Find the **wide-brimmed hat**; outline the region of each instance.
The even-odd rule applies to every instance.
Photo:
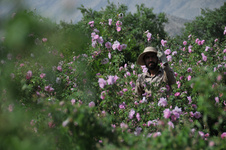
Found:
[[[139,55],[137,60],[137,64],[141,65],[145,65],[144,58],[143,57],[148,53],[152,53],[150,52],[158,54],[157,53],[157,49],[153,47],[146,47],[143,52]]]

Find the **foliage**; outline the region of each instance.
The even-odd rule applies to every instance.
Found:
[[[213,10],[207,9],[202,9],[201,14],[201,16],[196,17],[196,19],[191,22],[185,24],[185,33],[184,31],[185,36],[187,36],[192,33],[194,35],[199,38],[204,39],[215,40],[217,37],[219,41],[222,42],[225,40],[225,36],[222,33],[224,32],[224,28],[226,23],[226,14],[225,16],[226,8],[226,3],[223,3],[225,4],[218,9]]]
[[[210,38],[198,37],[195,32],[191,32],[188,36],[181,39],[166,37],[162,25],[166,20],[164,14],[154,15],[151,9],[138,5],[136,14],[127,13],[127,7],[123,5],[117,6],[110,2],[106,8],[98,12],[90,9],[80,8],[83,14],[83,20],[75,25],[63,22],[56,24],[31,12],[25,11],[16,13],[14,17],[8,20],[4,27],[6,33],[0,44],[1,61],[0,68],[0,131],[1,149],[221,149],[225,148],[226,128],[225,120],[226,92],[225,85],[226,81],[225,46],[225,37],[218,41],[214,36]],[[146,88],[152,88],[152,94],[140,98],[135,92],[136,78],[143,72],[148,70],[143,66],[138,66],[135,62],[138,55],[148,45],[160,47],[171,52],[167,54],[169,65],[173,68],[177,83],[172,86],[173,90],[170,96],[166,96],[167,87],[164,83],[158,89],[147,83]],[[18,28],[18,24],[23,27]],[[225,36],[226,32],[221,35]]]
[[[52,149],[56,148],[51,138],[45,136],[45,134],[38,134],[34,132],[38,129],[37,128],[29,126],[31,124],[28,122],[31,117],[29,117],[26,113],[26,115],[19,110],[14,109],[14,114],[10,112],[6,113],[2,113],[2,111],[0,117],[1,122],[0,129],[1,134],[0,137],[1,141],[0,148],[3,149],[16,149],[20,150],[22,149],[26,150],[33,149],[37,150],[40,149]],[[15,108],[18,105],[14,105]]]
[[[90,33],[92,28],[90,28],[86,25],[91,21],[94,21],[94,25],[99,31],[104,41],[114,42],[116,40],[129,46],[123,51],[123,55],[125,60],[121,60],[122,63],[128,62],[132,62],[136,61],[136,57],[142,50],[146,46],[151,44],[156,47],[159,43],[159,39],[165,39],[166,33],[164,30],[164,24],[168,21],[164,13],[161,13],[157,15],[153,13],[153,8],[148,8],[143,5],[145,4],[137,5],[136,4],[137,10],[134,14],[127,12],[128,9],[126,5],[121,4],[117,6],[113,3],[108,2],[106,8],[98,12],[91,9],[87,9],[82,6],[79,8],[83,16],[82,20],[78,23],[80,27],[84,28],[85,34]],[[155,38],[148,42],[145,38],[144,32],[149,30]],[[117,27],[117,22],[122,24]],[[112,23],[108,22],[110,18],[112,21]],[[119,31],[115,30],[118,28]]]

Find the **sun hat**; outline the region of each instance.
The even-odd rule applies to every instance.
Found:
[[[143,52],[139,55],[137,60],[137,64],[141,65],[145,65],[144,59],[142,58],[146,55],[145,54],[149,53],[153,52],[151,53],[156,53],[157,55],[157,49],[153,47],[146,47]]]

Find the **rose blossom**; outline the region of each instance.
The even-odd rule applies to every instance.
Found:
[[[187,70],[187,72],[191,73],[192,72],[192,68],[189,67]]]
[[[120,45],[122,46],[122,49],[126,49],[127,45],[125,44]]]
[[[106,92],[107,91],[102,91],[101,94],[100,98],[103,100],[104,98],[105,100]]]
[[[147,35],[148,41],[152,40],[151,39],[152,34],[148,32]]]
[[[163,106],[163,107],[167,106],[168,103],[167,102],[166,98],[162,98],[164,97],[160,98],[159,103],[158,101],[158,106]]]
[[[107,20],[110,22],[108,23],[111,27],[112,21],[112,19]]]
[[[188,81],[192,80],[191,79],[191,76],[190,75],[187,77]]]
[[[135,113],[135,112],[132,108],[131,111],[129,113],[129,118],[132,119]]]
[[[120,32],[121,31],[121,27],[119,26],[116,27],[117,32]]]
[[[171,62],[172,61],[172,57],[173,56],[169,55],[165,58],[167,58],[167,61]]]
[[[176,118],[180,118],[179,117],[182,113],[182,112],[181,108],[178,108],[177,105],[174,109],[173,111],[172,109],[172,114],[174,114]]]
[[[76,101],[77,100],[73,99],[71,101],[72,105],[74,105]]]
[[[226,132],[224,132],[221,134],[221,138],[224,139],[226,138]]]
[[[164,53],[167,55],[170,55],[171,51],[170,49],[167,49],[167,51],[166,49]]]
[[[92,100],[89,104],[89,107],[94,107],[95,105],[95,104]]]
[[[43,78],[47,75],[45,73],[41,73],[40,76],[42,78]]]
[[[32,76],[32,72],[33,71],[29,70],[26,75],[26,79],[29,80]]]
[[[100,88],[104,88],[105,84],[106,86],[106,82],[103,78],[99,78],[98,82],[100,87]]]
[[[58,71],[62,72],[62,68],[63,67],[59,66],[57,68]]]
[[[140,115],[138,112],[136,115],[137,120],[140,121],[141,120]]]
[[[44,42],[47,42],[47,38],[42,38],[43,43]]]
[[[174,128],[174,124],[170,121],[168,123],[169,127]]]
[[[180,92],[176,92],[175,95],[175,96],[179,96],[180,94]]]
[[[203,61],[205,61],[206,63],[207,59],[207,55],[206,57],[204,53],[201,53]]]
[[[54,90],[55,89],[50,86],[52,85],[47,85],[49,86],[45,86],[45,91],[49,92],[53,92]]]
[[[200,112],[197,112],[197,110],[194,114],[195,118],[197,118],[197,119],[201,117],[201,116]]]
[[[111,46],[112,46],[110,42],[106,42],[105,45],[106,48],[111,48]]]
[[[192,102],[191,96],[187,97],[187,98],[189,102],[188,104],[191,104]]]
[[[162,46],[165,47],[167,43],[167,41],[162,39],[161,42]]]
[[[109,51],[108,56],[108,58],[111,59],[111,53]]]
[[[108,75],[108,80],[107,81],[108,85],[113,85],[115,83],[115,79],[114,76],[110,75],[109,77]]]
[[[170,109],[166,109],[162,112],[164,113],[164,118],[166,118],[166,119],[170,117],[171,113]]]

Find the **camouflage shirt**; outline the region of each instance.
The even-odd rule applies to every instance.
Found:
[[[171,89],[171,85],[176,83],[176,81],[173,70],[167,65],[163,67],[159,67],[158,72],[157,71],[156,75],[153,76],[152,77],[148,71],[141,74],[138,78],[136,82],[136,86],[135,90],[138,95],[141,96],[145,93],[148,95],[150,95],[152,91],[150,91],[152,90],[144,87],[146,87],[146,83],[152,84],[155,87],[161,88],[161,83],[163,83],[163,82],[169,86]]]

